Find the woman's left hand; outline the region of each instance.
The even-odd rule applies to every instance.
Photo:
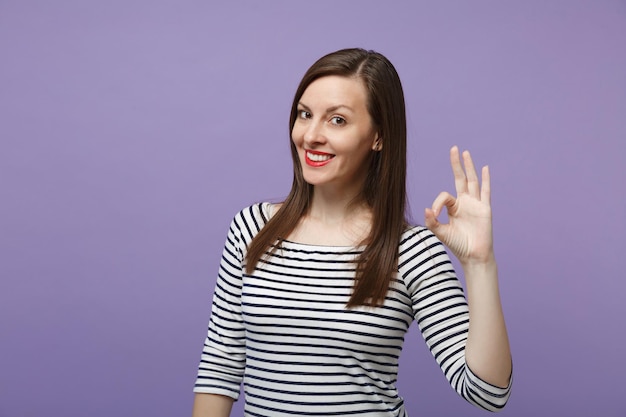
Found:
[[[493,262],[494,258],[493,252],[492,217],[490,199],[490,181],[489,170],[487,166],[482,168],[482,184],[480,184],[470,153],[465,150],[462,155],[464,170],[462,165],[458,147],[454,146],[450,151],[450,159],[455,181],[456,198],[447,192],[440,193],[434,201],[431,208],[425,208],[425,224],[453,253],[459,260],[462,265],[468,264]],[[440,223],[437,218],[445,205],[449,220],[448,224]]]

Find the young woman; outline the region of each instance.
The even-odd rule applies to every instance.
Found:
[[[457,196],[442,192],[425,212],[425,227],[409,225],[405,218],[406,126],[403,90],[393,65],[381,54],[360,49],[346,49],[322,57],[306,72],[295,94],[290,121],[294,179],[290,195],[280,204],[261,203],[244,209],[235,216],[228,233],[213,300],[212,312],[195,388],[194,417],[228,416],[243,381],[246,416],[407,416],[396,386],[398,362],[405,333],[415,319],[424,339],[451,386],[470,403],[494,412],[502,408],[509,398],[512,374],[510,349],[499,296],[497,271],[492,242],[489,170],[483,167],[481,185],[469,153],[452,148],[450,154]],[[467,300],[442,243],[456,256],[462,265],[467,287]],[[445,225],[436,220],[445,205],[450,221]]]

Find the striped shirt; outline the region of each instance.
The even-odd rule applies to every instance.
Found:
[[[428,229],[418,226],[405,231],[399,244],[399,266],[382,307],[345,308],[353,288],[356,258],[363,248],[312,245],[283,241],[278,249],[260,261],[252,274],[245,274],[245,258],[248,245],[269,218],[270,203],[262,203],[247,208],[238,213],[231,223],[219,269],[206,341],[203,350],[194,392],[221,394],[237,399],[243,382],[245,398],[245,415],[250,417],[319,416],[408,416],[396,386],[399,359],[405,335],[411,323],[415,320],[429,348],[451,386],[470,403],[495,412],[504,406],[510,394],[510,386],[501,389],[481,380],[466,366],[464,353],[469,321],[467,301],[444,247]]]

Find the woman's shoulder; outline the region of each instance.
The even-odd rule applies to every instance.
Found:
[[[231,223],[231,229],[239,231],[241,233],[243,232],[250,237],[256,235],[269,220],[275,209],[275,204],[267,202],[260,202],[244,207],[235,214]]]
[[[427,227],[420,225],[414,225],[410,224],[406,226],[404,231],[401,236],[401,240],[404,241],[408,239],[415,239],[416,237],[420,237],[435,236]]]
[[[406,229],[402,236],[399,249],[398,269],[400,273],[406,281],[407,288],[414,288],[415,284],[424,279],[429,279],[436,276],[444,276],[448,277],[454,275],[454,269],[450,262],[449,256],[445,247],[439,239],[427,228],[423,226],[411,226]]]
[[[252,222],[253,223],[263,225],[268,222],[276,210],[276,204],[264,201],[265,202],[255,203],[245,207],[238,211],[233,218],[233,222],[239,224]]]
[[[408,225],[401,236],[399,248],[400,250],[400,254],[408,252],[420,251],[435,246],[442,245],[439,239],[427,227],[419,225]]]

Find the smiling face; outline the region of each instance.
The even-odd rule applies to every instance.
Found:
[[[298,113],[292,129],[292,140],[297,150],[305,181],[315,186],[330,186],[340,189],[345,188],[346,193],[353,189],[360,190],[364,181],[371,157],[378,142],[378,136],[367,108],[367,92],[361,80],[353,77],[325,76],[314,81],[307,87],[299,101],[297,109]]]

